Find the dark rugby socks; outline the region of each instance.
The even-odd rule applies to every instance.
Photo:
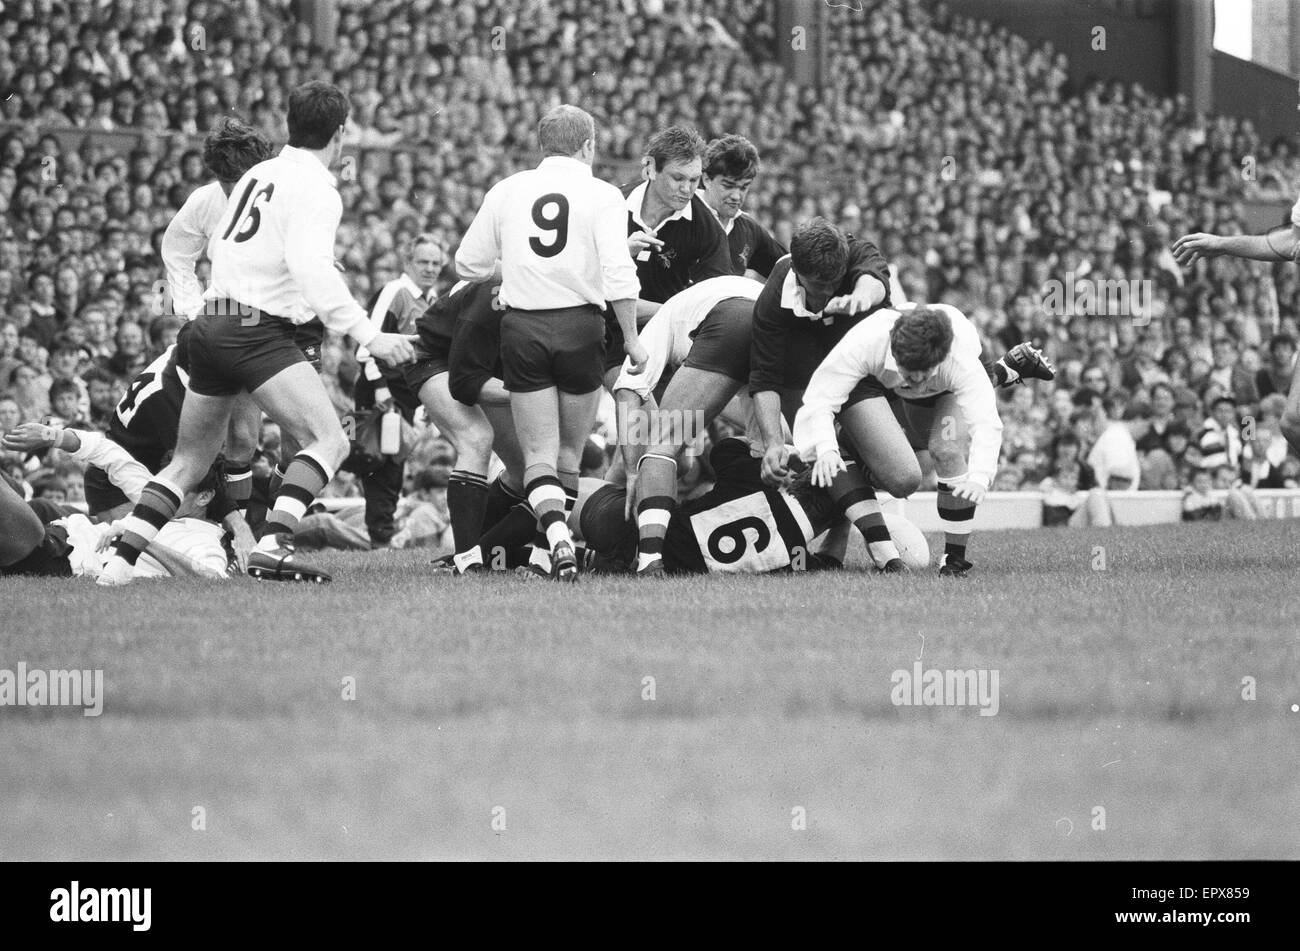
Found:
[[[489,487],[484,475],[459,469],[452,472],[448,480],[447,501],[456,553],[457,568],[463,571],[472,564],[482,564],[482,556],[478,546],[479,539],[483,532],[484,518],[488,501]]]

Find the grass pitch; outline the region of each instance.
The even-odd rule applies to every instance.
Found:
[[[1130,529],[982,533],[970,549],[977,570],[966,580],[843,574],[666,580],[593,579],[572,588],[500,578],[431,578],[418,551],[318,557],[338,578],[327,588],[266,583],[143,582],[115,591],[78,581],[0,579],[0,667],[103,668],[106,706],[97,720],[72,709],[0,707],[0,859],[405,859],[484,858],[984,859],[1300,858],[1300,586],[1297,582],[1299,524],[1286,521]],[[919,658],[924,668],[998,670],[999,713],[981,717],[975,707],[894,706],[890,676]],[[1243,699],[1244,677],[1255,678],[1256,700]]]

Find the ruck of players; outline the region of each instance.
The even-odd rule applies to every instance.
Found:
[[[64,450],[89,466],[85,515],[27,502],[0,481],[0,572],[92,576],[103,586],[123,586],[140,577],[191,575],[313,582],[333,580],[295,550],[295,532],[341,467],[360,464],[369,539],[378,547],[391,541],[403,482],[401,433],[421,416],[455,449],[445,496],[454,551],[428,568],[431,579],[505,571],[522,580],[578,581],[585,573],[629,573],[646,580],[677,574],[844,570],[854,532],[866,551],[865,570],[883,575],[920,570],[960,579],[973,571],[972,526],[996,475],[1003,434],[996,389],[1054,379],[1053,366],[1031,340],[991,353],[970,319],[949,302],[906,300],[877,234],[854,234],[821,217],[801,222],[785,248],[744,199],[762,168],[758,151],[741,133],[706,141],[683,125],[647,131],[639,180],[619,186],[595,175],[602,130],[577,104],[553,107],[537,122],[537,163],[493,185],[453,254],[422,234],[403,249],[405,270],[362,306],[335,265],[343,205],[338,186],[350,103],[329,83],[309,81],[287,96],[287,144],[277,149],[248,127],[229,119],[209,136],[208,164],[215,181],[191,194],[162,239],[162,256],[175,313],[184,319],[174,343],[139,373],[104,434],[30,422],[3,434],[6,451]],[[363,369],[354,398],[378,435],[367,450],[345,429],[317,371],[325,333],[349,337]],[[919,561],[911,539],[896,538],[882,501],[911,497],[929,478],[933,482],[943,550]],[[1182,264],[1224,253],[1267,260],[1295,255],[1295,232],[1256,239],[1188,235],[1173,249]],[[281,433],[282,449],[266,495],[253,506],[252,475],[258,435],[269,421]],[[583,462],[602,407],[612,407],[618,445],[594,467]],[[447,264],[459,280],[440,296],[435,282]],[[204,252],[212,263],[206,288],[195,267]],[[1296,418],[1297,391],[1293,381],[1287,420]]]

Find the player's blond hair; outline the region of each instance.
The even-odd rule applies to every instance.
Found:
[[[595,138],[595,121],[590,114],[576,106],[563,104],[548,111],[539,122],[538,129],[539,144],[545,156],[571,156],[580,151],[585,142]]]

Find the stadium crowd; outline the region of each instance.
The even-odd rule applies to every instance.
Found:
[[[1248,122],[1197,115],[1185,103],[1112,82],[1072,87],[1060,53],[919,0],[881,0],[864,11],[831,8],[824,33],[829,83],[822,91],[797,86],[781,69],[767,0],[649,0],[591,5],[574,0],[526,0],[503,8],[491,0],[342,2],[335,48],[317,49],[293,2],[19,0],[0,24],[0,429],[54,417],[71,427],[102,428],[132,377],[173,340],[181,322],[168,311],[158,250],[163,228],[191,190],[209,179],[195,137],[220,115],[236,113],[280,142],[285,90],[308,78],[330,78],[350,95],[359,158],[343,168],[339,260],[359,301],[400,273],[399,249],[418,232],[432,232],[450,255],[491,184],[532,160],[530,136],[544,110],[561,101],[584,103],[601,121],[603,156],[635,163],[650,132],[670,122],[696,126],[706,137],[737,131],[755,142],[764,161],[746,208],[787,244],[795,223],[820,214],[878,242],[911,299],[952,303],[972,318],[993,353],[1032,339],[1059,367],[1055,384],[1011,388],[1002,405],[1005,433],[997,489],[1043,488],[1047,522],[1106,516],[1073,490],[1186,489],[1192,513],[1209,485],[1238,490],[1231,512],[1250,513],[1249,487],[1300,486],[1300,460],[1289,454],[1277,424],[1296,351],[1300,288],[1295,266],[1221,258],[1182,271],[1169,252],[1172,239],[1189,231],[1242,232],[1242,198],[1298,194],[1300,157],[1293,141],[1263,142]],[[0,465],[41,497],[78,502],[81,472],[57,454],[43,459],[0,454]],[[408,467],[408,489],[434,497],[449,465],[448,446],[427,430]],[[321,367],[341,415],[351,410],[357,361],[334,340]],[[1060,302],[1105,282],[1124,282],[1127,303],[1080,314]],[[67,137],[64,130],[141,133],[128,151],[109,136]],[[356,494],[351,475],[340,474],[331,493]],[[261,461],[276,461],[272,438]]]

